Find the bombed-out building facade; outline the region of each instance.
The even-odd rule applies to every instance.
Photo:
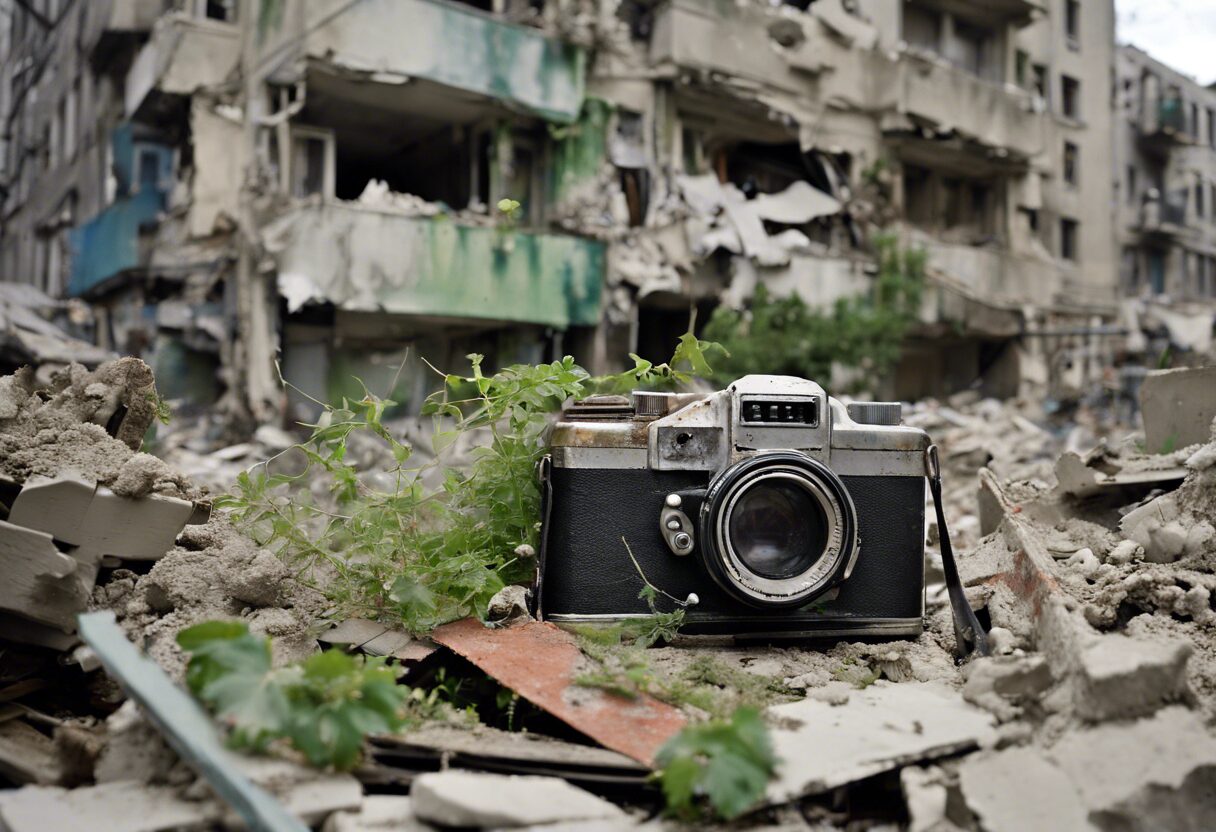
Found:
[[[1148,58],[1115,49],[1113,3],[1066,0],[820,0],[796,3],[720,0],[227,0],[6,0],[5,25],[2,276],[91,304],[90,334],[99,344],[148,358],[166,394],[204,404],[224,402],[262,419],[354,393],[352,377],[415,404],[434,383],[426,364],[457,369],[468,352],[483,353],[489,366],[572,354],[593,371],[613,370],[631,352],[662,359],[695,313],[702,324],[720,304],[744,309],[758,287],[820,307],[870,290],[876,275],[874,237],[883,232],[926,254],[925,292],[898,366],[878,394],[908,398],[972,388],[1009,396],[1023,385],[1080,385],[1110,361],[1124,296],[1178,284],[1196,296],[1216,291],[1210,226],[1190,246],[1168,224],[1171,194],[1216,151],[1169,124],[1143,122],[1148,93],[1130,92]],[[1190,216],[1216,216],[1216,192],[1194,190]],[[1194,99],[1211,138],[1212,93],[1198,87]],[[1164,114],[1172,77],[1165,71],[1153,94]],[[1139,178],[1134,199],[1119,190],[1134,166]]]

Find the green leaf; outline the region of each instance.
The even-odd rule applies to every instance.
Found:
[[[433,593],[422,583],[403,575],[395,580],[389,593],[389,598],[404,608],[429,611],[435,609],[436,602]]]
[[[356,764],[361,754],[363,739],[370,732],[393,732],[405,723],[412,690],[396,683],[396,673],[381,659],[368,660],[333,650],[311,656],[301,664],[272,670],[268,641],[251,636],[243,623],[207,622],[182,632],[178,642],[191,652],[186,676],[191,691],[231,728],[230,740],[235,746],[262,749],[274,738],[286,738],[315,765],[346,769]]]
[[[689,818],[697,816],[702,797],[717,816],[729,820],[743,814],[760,800],[776,768],[776,761],[766,727],[758,711],[745,707],[736,710],[729,721],[716,720],[686,727],[659,751],[656,760],[669,814]]]

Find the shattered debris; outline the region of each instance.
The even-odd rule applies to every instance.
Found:
[[[966,397],[905,407],[907,422],[927,427],[942,446],[948,516],[970,598],[991,624],[993,655],[956,666],[950,652],[954,637],[931,545],[925,633],[913,640],[807,645],[724,645],[691,641],[591,660],[575,636],[530,618],[524,587],[504,589],[489,605],[490,628],[473,619],[444,625],[429,639],[410,635],[387,619],[334,619],[325,599],[223,518],[195,515],[193,483],[113,436],[122,395],[61,382],[44,400],[21,375],[0,380],[0,389],[21,391],[0,436],[29,436],[39,418],[61,427],[72,450],[51,447],[40,471],[6,462],[9,514],[0,524],[0,554],[10,580],[0,595],[4,639],[73,658],[54,671],[76,673],[76,688],[105,711],[66,719],[5,700],[37,702],[56,686],[15,666],[12,678],[0,670],[0,776],[21,788],[0,792],[0,823],[17,831],[112,817],[115,829],[154,830],[237,822],[233,808],[183,762],[184,723],[165,727],[164,697],[135,706],[105,676],[139,687],[142,675],[120,669],[104,640],[75,652],[75,614],[90,608],[112,611],[122,631],[172,678],[182,678],[185,658],[173,639],[182,628],[210,619],[243,619],[255,633],[271,636],[274,666],[283,667],[328,646],[386,658],[414,680],[435,679],[457,692],[473,672],[510,697],[502,728],[454,718],[367,739],[365,762],[351,775],[316,772],[288,759],[227,756],[234,772],[296,818],[333,832],[447,827],[635,828],[647,824],[658,798],[647,777],[655,754],[683,726],[752,702],[763,707],[780,764],[766,800],[740,828],[777,822],[787,807],[847,824],[830,806],[878,782],[912,828],[1014,829],[1056,827],[1072,819],[1107,829],[1150,821],[1159,828],[1203,829],[1213,824],[1210,775],[1216,768],[1216,745],[1206,724],[1216,715],[1216,527],[1216,438],[1164,454],[1145,454],[1133,440],[1103,433],[1101,425],[1054,427],[1028,404]],[[109,499],[177,512],[163,525],[95,507]],[[114,547],[102,521],[121,517],[156,545]],[[93,465],[85,473],[45,461],[74,454]],[[292,438],[264,432],[256,448],[289,447]],[[121,389],[150,375],[104,372]],[[535,711],[526,733],[512,725],[525,703]],[[621,677],[585,682],[597,667]],[[82,428],[100,451],[83,454]]]

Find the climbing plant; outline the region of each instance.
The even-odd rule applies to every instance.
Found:
[[[828,309],[813,308],[796,295],[783,298],[773,297],[761,282],[745,310],[718,307],[703,333],[708,340],[722,344],[729,356],[715,362],[719,381],[728,381],[750,373],[787,374],[828,381],[834,363],[860,370],[860,383],[871,383],[883,375],[897,361],[904,336],[916,317],[921,298],[925,266],[924,251],[902,249],[894,235],[882,235],[875,240],[879,272],[868,295],[840,299]]]

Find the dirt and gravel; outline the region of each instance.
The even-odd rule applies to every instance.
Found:
[[[953,624],[943,588],[937,524],[928,523],[926,630],[916,639],[807,645],[730,645],[681,642],[645,651],[647,670],[660,680],[690,678],[743,695],[745,672],[777,710],[829,708],[848,735],[828,737],[845,759],[857,745],[856,776],[735,825],[862,829],[891,822],[915,829],[1027,829],[1026,819],[1082,818],[1091,828],[1152,828],[1152,820],[1185,817],[1195,830],[1214,815],[1216,765],[1216,528],[1216,441],[1156,456],[1140,452],[1136,431],[1087,418],[1053,423],[1035,402],[1000,402],[968,396],[906,407],[905,422],[927,429],[942,449],[947,517],[971,601],[991,628],[992,656],[955,663]],[[173,638],[183,628],[213,618],[243,618],[255,633],[272,636],[276,665],[311,655],[332,611],[321,593],[300,584],[283,563],[216,514],[206,523],[185,526],[173,547],[153,562],[109,563],[100,571],[89,606],[113,611],[130,639],[178,679],[185,661]],[[145,365],[128,358],[89,373],[74,366],[41,391],[27,372],[0,379],[0,475],[18,486],[35,478],[73,475],[134,499],[155,495],[195,500],[201,491],[159,459],[138,450],[155,413],[155,387]],[[86,714],[32,696],[29,707],[45,721],[20,722],[50,741],[60,784],[81,787],[132,780],[178,791],[195,780],[130,702],[113,711],[123,697],[86,658],[77,660],[94,710]],[[1071,450],[1101,473],[1129,472],[1132,478],[1077,498],[1056,480],[1058,460]],[[934,718],[944,708],[987,728],[937,742]],[[809,729],[801,715],[773,717],[778,738]],[[624,797],[633,814],[614,818],[615,829],[644,823],[647,813]],[[37,648],[4,647],[36,668]],[[385,768],[380,764],[366,787],[385,789]],[[1127,755],[1116,771],[1094,754]],[[859,708],[875,716],[859,722],[844,718]],[[0,759],[14,739],[0,731]],[[696,720],[707,714],[684,702],[685,713]],[[990,484],[987,498],[980,495],[980,469]],[[900,716],[908,718],[912,734],[900,734]]]

